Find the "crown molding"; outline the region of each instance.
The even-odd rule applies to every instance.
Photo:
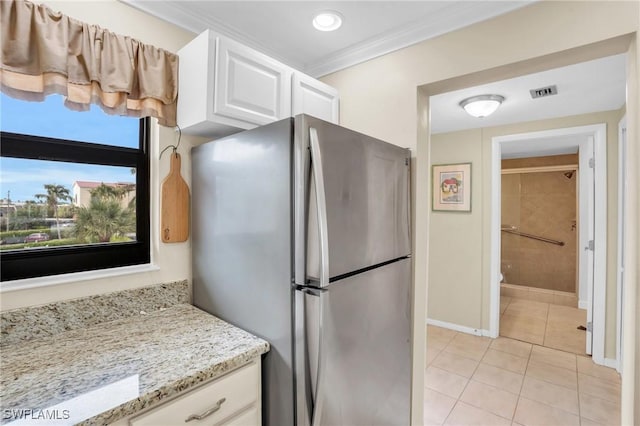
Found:
[[[515,1],[493,2],[492,10],[487,10],[485,2],[467,2],[465,8],[460,9],[455,2],[439,10],[429,18],[435,24],[427,25],[421,20],[414,21],[412,24],[404,25],[401,30],[392,30],[382,35],[346,48],[324,57],[312,64],[307,65],[304,70],[310,75],[317,78],[372,59],[467,26],[507,13],[535,2],[537,0],[526,0],[524,1]]]
[[[490,1],[465,2],[465,7],[461,9],[456,1],[443,7],[430,16],[431,25],[426,25],[422,19],[367,40],[353,45],[321,58],[315,62],[306,64],[278,52],[248,34],[242,33],[215,17],[199,14],[196,6],[188,8],[175,1],[118,0],[149,14],[174,24],[186,30],[197,34],[207,29],[211,29],[218,33],[246,45],[307,74],[317,78],[438,36],[509,12],[528,5],[538,0]],[[487,3],[491,3],[491,8],[487,8]]]
[[[197,11],[189,10],[174,1],[122,0],[117,0],[139,10],[166,21],[195,34],[199,34],[208,29],[239,42],[298,70],[304,70],[305,64],[288,58],[259,42],[248,35],[240,32],[214,17],[198,14]]]

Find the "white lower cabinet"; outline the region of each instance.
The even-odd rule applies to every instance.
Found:
[[[212,381],[204,384],[193,390],[185,392],[155,408],[117,423],[117,425],[142,426],[206,425],[211,426],[259,426],[261,422],[261,389],[260,366],[259,359],[251,363]]]

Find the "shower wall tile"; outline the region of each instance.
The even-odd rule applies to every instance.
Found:
[[[572,228],[577,219],[576,202],[576,189],[577,175],[565,176],[564,172],[537,172],[531,173],[507,174],[502,176],[502,224],[517,226],[520,232],[564,242],[562,246],[502,232],[502,249],[501,269],[506,283],[571,293],[576,293],[577,245],[577,230]],[[527,295],[529,299],[551,303],[556,299],[561,299],[565,304],[573,306],[573,300],[545,293]],[[568,158],[556,160],[555,164],[575,164]],[[543,164],[532,164],[538,166]]]

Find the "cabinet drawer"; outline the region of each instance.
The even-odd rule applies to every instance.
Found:
[[[261,415],[257,406],[253,406],[253,407],[243,412],[219,425],[220,426],[260,426],[260,421]]]
[[[147,425],[151,426],[170,425],[199,425],[203,424],[212,425],[232,416],[253,404],[258,402],[260,397],[260,369],[256,361],[250,364],[185,394],[169,401],[159,407],[131,419],[129,423],[132,426],[140,426]],[[220,407],[201,420],[193,420],[185,423],[186,419],[193,415],[200,415],[216,407]]]

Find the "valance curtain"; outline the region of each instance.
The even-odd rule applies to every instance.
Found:
[[[44,6],[21,0],[0,0],[0,40],[2,49],[0,53],[0,79],[2,91],[10,96],[25,100],[43,100],[46,95],[56,93],[66,96],[65,105],[74,110],[88,110],[91,103],[99,104],[106,113],[138,117],[155,116],[161,125],[176,126],[178,56],[170,52],[145,44],[131,38],[113,33],[94,25],[89,25],[53,11]]]

